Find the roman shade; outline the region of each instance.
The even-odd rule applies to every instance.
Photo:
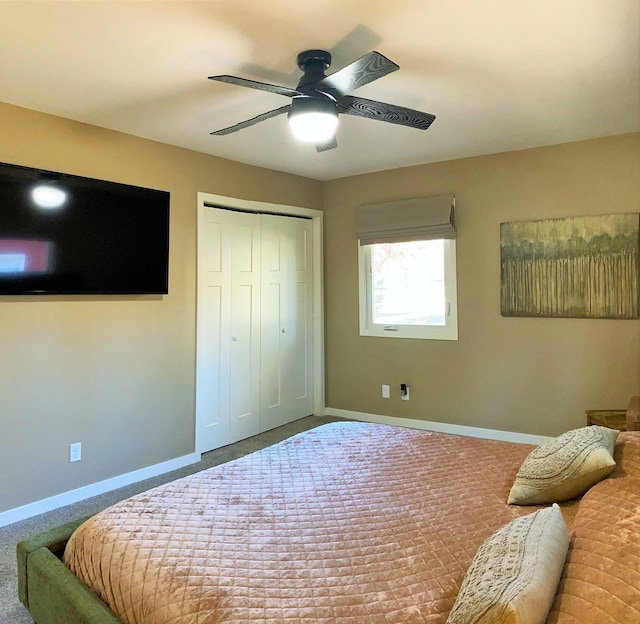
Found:
[[[355,232],[360,244],[363,245],[437,239],[455,239],[454,209],[455,205],[455,195],[446,194],[423,198],[364,205],[357,207]]]

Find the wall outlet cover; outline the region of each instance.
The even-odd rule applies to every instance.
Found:
[[[71,443],[69,449],[69,463],[80,461],[82,456],[82,452],[81,443]]]

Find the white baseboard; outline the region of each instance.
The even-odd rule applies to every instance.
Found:
[[[552,439],[551,437],[475,427],[430,421],[426,421],[388,416],[359,412],[335,408],[326,407],[324,413],[328,416],[342,417],[354,420],[384,424],[457,435],[528,444],[540,445]]]
[[[0,527],[4,526],[74,503],[141,481],[176,470],[200,461],[201,456],[198,452],[184,456],[88,485],[0,513]]]

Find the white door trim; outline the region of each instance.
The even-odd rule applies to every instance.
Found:
[[[201,312],[200,281],[202,256],[200,246],[204,222],[204,209],[208,207],[226,208],[257,213],[267,213],[311,218],[312,222],[313,250],[313,371],[314,396],[313,400],[314,414],[322,416],[325,412],[324,377],[324,316],[323,293],[323,211],[313,209],[234,198],[199,192],[197,196],[198,207],[197,230],[197,239],[198,243],[197,260],[198,277],[197,282],[197,309],[196,348],[198,336],[202,334],[200,326],[203,316]],[[199,450],[199,416],[196,408],[195,421],[195,448]],[[199,373],[196,369],[196,385]]]

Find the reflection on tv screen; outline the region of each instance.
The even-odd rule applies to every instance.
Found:
[[[50,241],[9,239],[0,239],[0,279],[17,274],[25,274],[48,273],[52,267],[52,253],[53,245]]]

